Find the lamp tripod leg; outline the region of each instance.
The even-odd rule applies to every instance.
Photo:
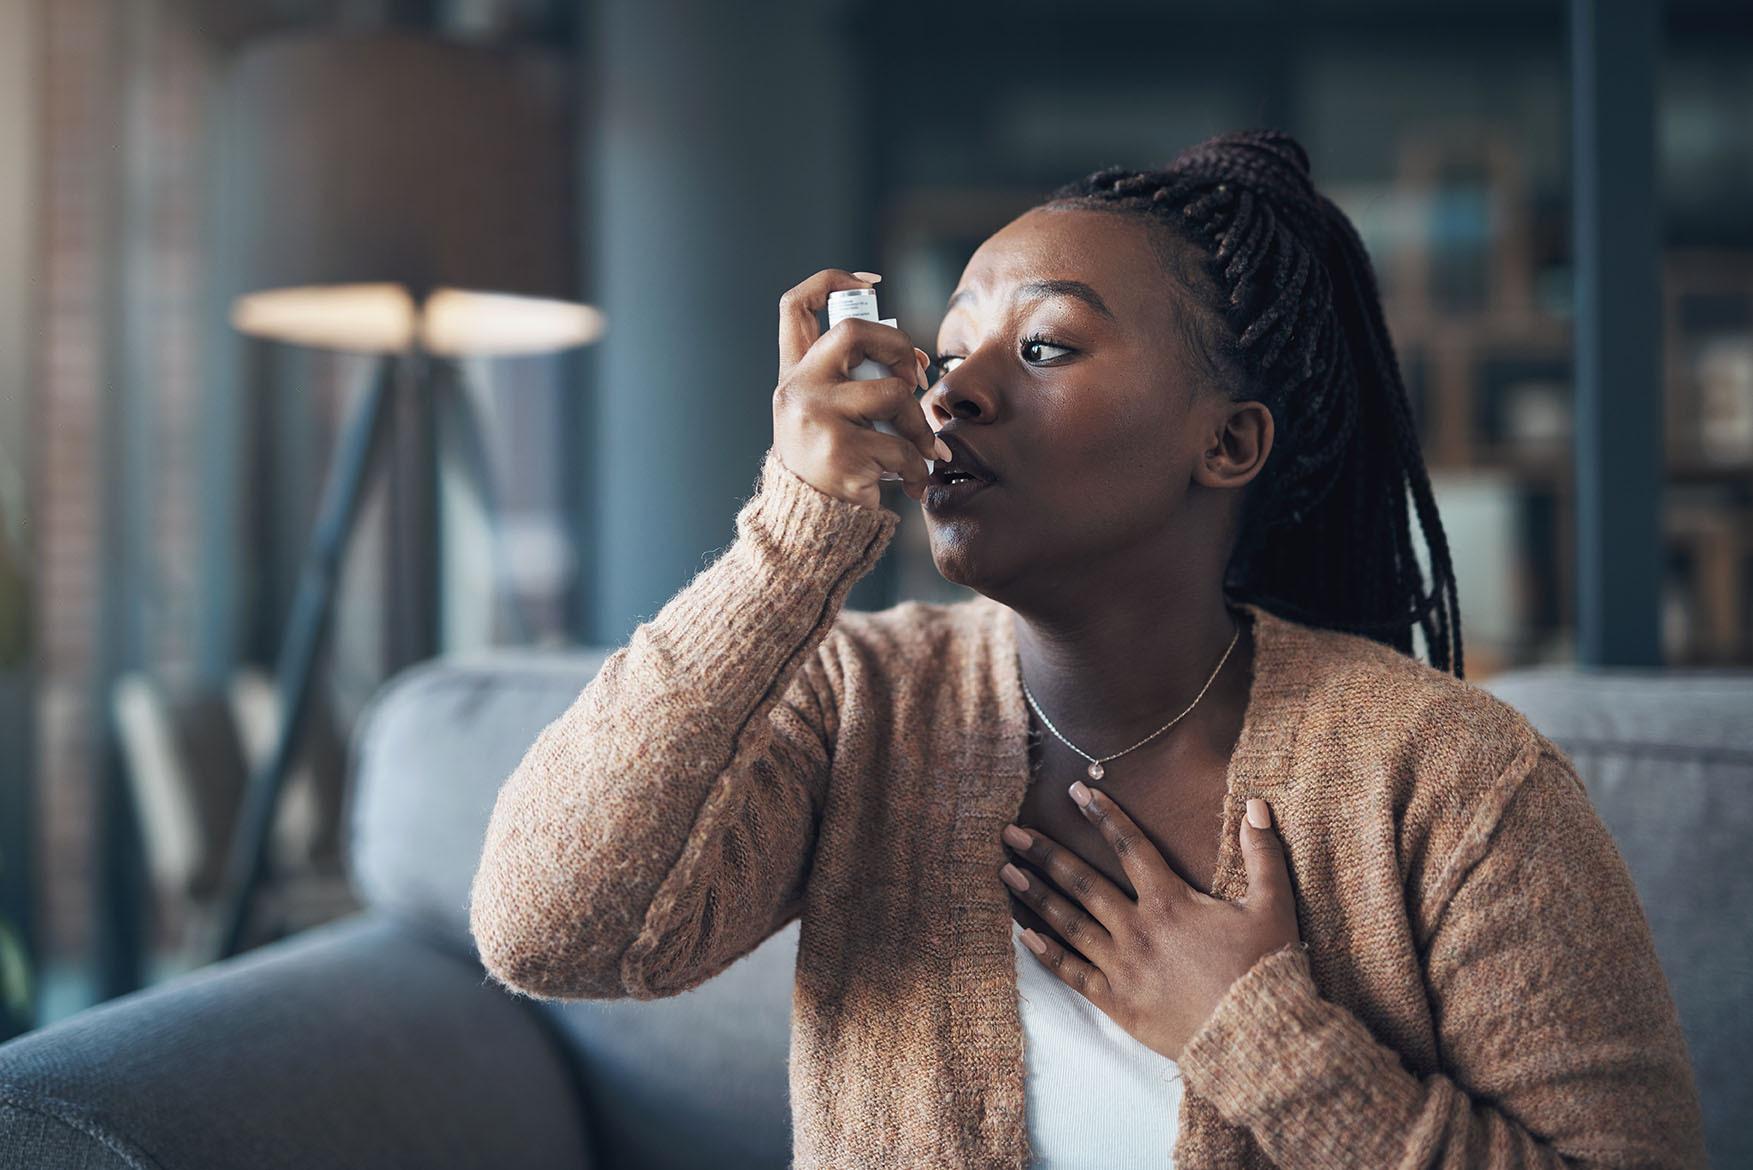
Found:
[[[396,355],[386,356],[349,423],[333,462],[317,521],[300,576],[277,666],[280,720],[272,750],[250,777],[232,836],[212,944],[204,949],[215,962],[239,953],[247,924],[251,899],[266,870],[268,842],[282,790],[308,714],[313,666],[331,615],[338,572],[357,517],[358,508],[378,457],[396,388]]]

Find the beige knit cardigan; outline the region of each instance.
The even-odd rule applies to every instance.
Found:
[[[820,493],[768,452],[756,491],[736,515],[736,540],[613,653],[571,706],[543,730],[498,794],[471,893],[471,927],[487,972],[511,991],[545,999],[669,997],[706,981],[800,915],[789,1066],[795,1167],[1027,1167],[1023,1050],[1000,827],[1018,813],[1028,781],[1028,714],[1021,691],[1012,611],[988,599],[846,611],[844,595],[886,550],[900,517]],[[1257,646],[1244,724],[1229,766],[1213,895],[1234,900],[1247,889],[1237,833],[1248,795],[1269,799],[1288,856],[1304,943],[1263,956],[1232,988],[1180,1055],[1184,1088],[1175,1167],[1695,1167],[1705,1164],[1699,1106],[1679,1020],[1627,867],[1565,755],[1505,701],[1368,638],[1308,627],[1247,604]]]

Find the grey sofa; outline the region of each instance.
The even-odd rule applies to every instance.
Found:
[[[349,875],[367,910],[71,1017],[0,1046],[0,1169],[416,1167],[426,1170],[529,1167],[785,1167],[790,1154],[785,1064],[796,922],[712,982],[671,1000],[554,1004],[509,995],[483,975],[467,932],[467,894],[496,789],[540,730],[595,676],[603,651],[566,653],[513,652],[432,662],[398,677],[374,701],[352,742],[347,810]],[[1753,1165],[1753,986],[1753,863],[1753,675],[1527,670],[1487,681],[1573,755],[1635,876],[1687,1029],[1717,1167]]]

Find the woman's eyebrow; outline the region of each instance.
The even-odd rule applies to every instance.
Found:
[[[1081,281],[1061,279],[1043,279],[1029,282],[1019,286],[1011,299],[1059,297],[1068,296],[1081,300],[1095,311],[1110,321],[1117,321],[1116,317],[1093,287]],[[962,289],[952,295],[946,305],[946,315],[960,303],[974,299],[972,290]]]

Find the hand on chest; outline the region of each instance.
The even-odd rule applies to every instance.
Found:
[[[1195,757],[1195,753],[1169,751],[1150,756],[1142,751],[1110,766],[1100,785],[1123,803],[1146,836],[1181,877],[1201,891],[1210,893],[1219,858],[1227,760]],[[1034,827],[1078,855],[1132,897],[1137,896],[1113,850],[1067,793],[1072,781],[1091,782],[1085,770],[1087,761],[1049,738],[1031,747],[1032,780],[1015,820],[1023,828]],[[1059,942],[1065,942],[1033,909],[1011,892],[1009,898],[1013,920]],[[1030,878],[1051,884],[1051,879],[1025,859],[1012,859]]]

